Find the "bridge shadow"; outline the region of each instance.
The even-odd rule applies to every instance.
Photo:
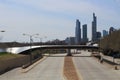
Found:
[[[73,54],[73,57],[93,57],[91,56],[79,56],[81,55],[77,56],[76,55],[74,56]]]
[[[46,57],[93,57],[91,56],[87,56],[77,55],[67,56],[67,54],[65,55],[49,55]]]
[[[64,57],[68,54],[63,54],[65,53],[61,54],[50,54],[46,56],[48,57]]]
[[[55,53],[57,54],[50,54],[44,55],[42,56],[53,57],[64,57],[68,54],[64,53],[61,53],[63,54]]]
[[[47,56],[50,57],[66,57],[64,56]]]
[[[67,57],[67,54],[68,53],[65,53],[61,54],[52,54],[46,55],[44,56],[51,57]],[[86,55],[76,54],[72,54],[72,56],[68,56],[69,57],[93,57],[90,55]]]

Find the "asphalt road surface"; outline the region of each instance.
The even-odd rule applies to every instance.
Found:
[[[26,73],[22,73],[21,68],[17,68],[6,73],[2,75],[0,75],[0,80],[64,80],[63,75],[63,69],[64,57],[62,57],[66,54],[58,54],[54,55],[51,57],[46,58],[45,60],[40,63],[35,67],[28,72]]]
[[[86,51],[81,51],[81,54],[74,55],[77,57],[74,57],[74,62],[77,69],[77,71],[79,74],[80,75],[81,75],[82,80],[120,80],[120,70],[114,70],[107,67],[106,65],[102,64],[95,59],[91,57],[90,58],[90,53]]]

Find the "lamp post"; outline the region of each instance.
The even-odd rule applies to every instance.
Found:
[[[29,36],[30,44],[30,64],[32,64],[32,56],[31,51],[33,39],[31,38],[34,36],[38,36],[40,34],[31,34],[33,35],[29,34],[24,34],[26,33],[22,34],[25,36]]]

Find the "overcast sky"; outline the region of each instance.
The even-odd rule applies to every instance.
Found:
[[[97,17],[97,24],[98,28],[97,29],[98,31],[102,31],[103,29],[107,30],[112,26],[118,29],[119,27],[120,29],[120,0],[0,0],[0,30],[4,30],[7,32],[1,33],[0,34],[1,43],[2,42],[10,41],[9,42],[13,41],[24,42],[28,42],[30,37],[26,36],[21,35],[24,33],[33,35],[31,34],[34,34],[39,33],[39,37],[42,37],[44,41],[48,40],[52,40],[57,38],[61,40],[65,39],[67,37],[76,35],[75,34],[75,25],[76,19],[79,19],[81,23],[81,25],[86,24],[88,25],[88,35],[89,39],[91,36],[91,24],[93,16],[92,15],[94,11]],[[39,39],[35,39],[34,37],[34,41],[39,41]],[[45,40],[44,36],[48,36],[47,37]]]

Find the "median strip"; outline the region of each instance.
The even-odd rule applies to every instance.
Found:
[[[78,75],[73,62],[72,57],[65,57],[64,62],[64,68],[63,73],[65,77],[65,79],[70,80],[80,80],[80,79]]]

